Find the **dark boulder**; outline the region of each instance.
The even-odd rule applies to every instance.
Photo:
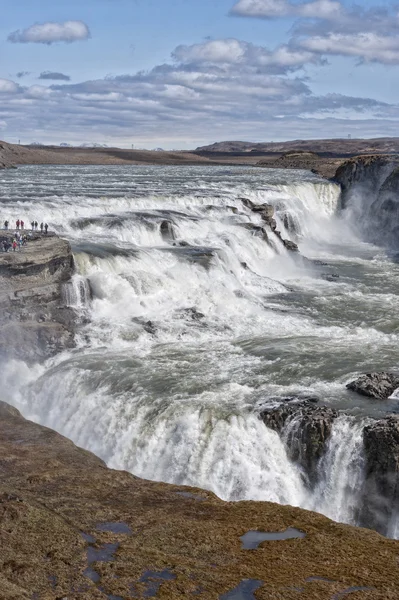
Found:
[[[390,521],[397,511],[399,499],[399,417],[392,416],[375,422],[364,429],[364,444],[366,460],[366,467],[362,506],[359,524],[375,529],[384,535],[390,535]]]
[[[237,225],[240,227],[244,228],[251,232],[254,236],[264,239],[264,241],[268,242],[269,240],[267,233],[264,227],[259,226],[252,223],[238,223]]]
[[[387,399],[399,386],[399,376],[385,372],[379,373],[371,373],[360,376],[358,379],[347,384],[346,388],[365,396],[377,399]]]
[[[336,410],[322,406],[317,406],[317,398],[311,398],[304,400],[299,400],[295,398],[288,398],[277,407],[263,410],[259,415],[267,427],[278,432],[284,441],[290,458],[304,469],[310,484],[314,485],[317,481],[317,465],[324,454],[330,437],[333,424],[338,415]]]
[[[274,217],[274,207],[267,203],[257,204],[246,198],[239,198],[245,206],[254,212],[261,213],[262,217],[266,219]]]
[[[160,225],[160,230],[162,238],[167,241],[171,241],[176,239],[176,236],[171,222],[166,220],[163,220]]]
[[[290,251],[297,252],[299,249],[297,244],[289,240],[283,239],[282,240],[284,245],[286,249]]]

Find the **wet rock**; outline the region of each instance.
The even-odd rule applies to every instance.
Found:
[[[238,223],[237,225],[246,229],[251,232],[254,236],[262,238],[264,241],[268,242],[269,238],[267,233],[264,227],[259,226],[252,223]]]
[[[393,394],[393,393],[399,386],[399,376],[391,373],[383,372],[379,373],[371,373],[360,376],[357,380],[351,382],[346,385],[347,389],[351,390],[365,396],[377,399],[386,399]]]
[[[282,239],[284,245],[286,249],[290,251],[297,252],[299,251],[298,245],[295,243],[291,241],[286,239]]]
[[[176,237],[173,226],[171,222],[167,220],[163,220],[160,224],[160,231],[162,236],[164,240],[169,241],[175,240],[177,238]]]
[[[375,529],[384,535],[390,534],[389,525],[392,517],[396,515],[399,502],[399,417],[392,416],[375,422],[364,429],[364,444],[366,460],[366,467],[362,506],[360,520],[362,525]]]
[[[266,219],[274,217],[274,207],[267,203],[257,204],[246,198],[239,198],[245,206],[254,212],[261,213],[261,216]]]
[[[286,445],[290,458],[301,466],[307,474],[310,484],[314,484],[317,479],[317,466],[326,449],[326,445],[330,437],[333,424],[338,415],[337,411],[331,408],[316,405],[318,398],[311,398],[303,400],[295,398],[278,399],[283,400],[280,406],[264,410],[259,415],[267,427],[279,433]]]
[[[74,269],[72,253],[69,243],[52,234],[45,236],[34,234],[20,252],[0,252],[0,354],[28,361],[43,360],[66,348],[74,347],[74,333],[76,322],[76,312],[65,304],[64,286],[69,285]],[[1,238],[13,236],[13,232],[1,231]]]
[[[144,330],[148,333],[152,335],[155,335],[157,332],[157,328],[153,322],[149,320],[144,325]]]
[[[359,193],[366,192],[368,198],[373,196],[376,198],[381,187],[397,165],[397,157],[382,155],[371,155],[367,156],[360,156],[354,157],[345,162],[337,169],[334,180],[341,185],[342,192],[341,197],[341,207],[344,209],[349,205],[352,195]]]

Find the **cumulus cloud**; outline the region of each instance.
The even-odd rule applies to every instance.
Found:
[[[21,71],[16,74],[17,78],[22,78],[26,76],[30,75],[30,72],[25,71]]]
[[[12,94],[18,92],[19,88],[18,84],[10,80],[0,78],[0,93],[3,94]]]
[[[317,55],[303,49],[293,49],[283,45],[272,51],[266,48],[232,38],[228,39],[213,40],[189,46],[181,45],[176,48],[172,55],[175,60],[183,63],[192,64],[237,65],[264,68],[270,72],[282,73],[301,68],[306,63],[318,61]]]
[[[7,122],[7,131],[24,131],[31,139],[58,142],[68,136],[68,140],[94,141],[118,144],[131,142],[130,135],[134,132],[135,140],[151,140],[158,145],[167,145],[169,140],[175,147],[185,140],[203,142],[216,139],[241,138],[271,139],[301,137],[337,135],[350,127],[353,134],[361,121],[370,128],[362,130],[362,135],[376,135],[388,124],[391,132],[399,133],[399,108],[373,99],[331,94],[320,96],[312,93],[309,80],[294,73],[308,58],[319,57],[322,50],[301,48],[294,50],[287,46],[271,49],[232,39],[225,39],[177,47],[172,54],[173,62],[156,66],[151,70],[73,83],[65,81],[23,87],[6,80],[0,80],[0,92],[4,87],[0,105],[0,119]]]
[[[71,77],[67,75],[59,72],[43,71],[40,75],[38,79],[43,80],[55,80],[66,81],[70,81]]]
[[[303,40],[299,43],[302,47],[312,52],[323,54],[357,57],[363,62],[378,62],[386,64],[399,64],[399,37],[395,36],[386,36],[377,34],[370,32],[353,34],[330,33],[324,36],[314,36]]]
[[[297,2],[290,0],[238,0],[231,10],[232,15],[269,19],[288,17],[296,19],[291,30],[291,38],[286,45],[293,56],[302,50],[310,54],[306,62],[316,61],[315,57],[325,58],[336,55],[358,58],[358,63],[375,62],[390,65],[398,64],[399,15],[398,8],[392,5],[387,7],[375,6],[364,8],[358,5],[348,6],[337,0],[312,0]]]
[[[8,41],[14,43],[39,43],[51,45],[52,43],[61,42],[71,43],[76,41],[87,40],[90,36],[90,32],[88,27],[83,21],[66,21],[62,23],[52,22],[48,22],[41,24],[35,24],[23,30],[18,30],[9,34]]]
[[[286,0],[238,0],[231,10],[230,14],[238,16],[263,18],[267,19],[280,18],[289,16],[293,16],[309,18],[323,18],[327,19],[338,18],[341,14],[343,10],[340,2],[333,0],[313,0],[299,4]]]

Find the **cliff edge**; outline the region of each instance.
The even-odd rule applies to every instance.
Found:
[[[0,450],[2,458],[0,473],[0,540],[2,551],[0,557],[0,597],[5,600],[108,599],[115,600],[152,597],[170,600],[193,597],[203,600],[246,598],[290,600],[300,596],[308,600],[340,598],[350,593],[353,598],[379,600],[398,599],[399,592],[398,542],[386,539],[374,532],[335,523],[320,515],[300,509],[263,502],[223,502],[209,492],[142,480],[127,473],[108,469],[102,461],[55,432],[24,419],[16,409],[0,402]],[[250,532],[285,532],[282,538],[262,542],[262,536]]]
[[[11,249],[7,252],[0,250],[0,356],[23,359],[27,361],[45,359],[65,348],[73,346],[75,314],[73,310],[65,306],[62,287],[70,281],[73,271],[73,258],[69,243],[52,234],[44,235],[34,233],[28,239],[27,244],[15,252]],[[11,243],[15,232],[2,230],[0,234],[0,242]]]

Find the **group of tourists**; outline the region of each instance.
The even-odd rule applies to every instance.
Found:
[[[15,235],[13,239],[9,238],[4,240],[0,242],[0,251],[5,252],[21,250],[22,246],[26,245],[28,241],[28,236],[20,234],[19,232],[15,232]]]
[[[35,221],[30,222],[31,230],[25,227],[25,222],[19,218],[15,223],[16,228],[13,237],[7,237],[0,240],[0,252],[20,251],[28,242],[29,238],[33,238],[33,232],[34,232],[39,230],[39,223]],[[40,233],[47,235],[48,231],[48,224],[43,222],[40,224]],[[10,226],[10,222],[6,219],[4,222],[4,229],[9,230]],[[26,231],[29,233],[21,233]]]
[[[25,224],[23,220],[18,219],[16,222],[16,229],[17,231],[26,229],[25,228]],[[47,234],[48,230],[48,224],[44,222],[40,223],[40,229],[41,233],[43,233]],[[38,231],[38,229],[39,225],[37,221],[33,221],[29,224],[31,225],[31,230],[34,231]],[[4,229],[7,230],[9,229],[10,222],[6,219],[4,222]]]

